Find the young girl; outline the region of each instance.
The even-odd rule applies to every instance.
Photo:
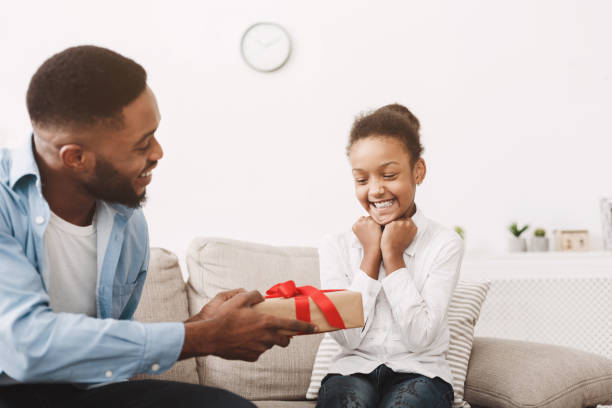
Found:
[[[452,378],[449,365],[445,358],[449,344],[449,330],[447,322],[447,308],[457,282],[464,244],[456,233],[426,218],[414,202],[416,186],[422,183],[426,174],[419,134],[419,122],[406,107],[396,104],[385,106],[356,120],[351,131],[347,151],[354,179],[356,197],[369,215],[358,218],[349,232],[325,237],[319,250],[322,288],[343,288],[361,292],[363,297],[365,327],[332,332],[331,336],[341,345],[341,352],[332,363],[328,375],[322,380],[317,407],[421,407],[426,408],[451,407],[453,399]]]

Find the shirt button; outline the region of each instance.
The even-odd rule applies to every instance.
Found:
[[[42,216],[38,216],[35,218],[35,222],[40,225],[44,223],[44,218]]]
[[[113,374],[111,370],[109,370],[105,372],[105,376],[108,378],[112,377]]]
[[[153,372],[155,372],[159,371],[160,367],[161,366],[157,363],[156,363],[154,364],[153,364],[151,368]]]

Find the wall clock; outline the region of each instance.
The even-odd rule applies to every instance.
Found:
[[[253,25],[248,28],[243,35],[241,41],[241,53],[244,60],[251,68],[261,72],[272,72],[277,70],[284,66],[288,60],[291,53],[291,40],[287,31],[281,26],[275,23],[261,22]]]

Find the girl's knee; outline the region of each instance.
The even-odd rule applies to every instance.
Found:
[[[359,408],[365,408],[374,407],[377,399],[376,391],[367,380],[354,376],[346,376],[336,375],[330,378],[326,378],[319,391],[319,400],[317,404],[317,408],[332,408],[336,407]]]

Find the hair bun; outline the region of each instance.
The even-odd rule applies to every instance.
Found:
[[[375,112],[384,111],[390,111],[395,112],[400,114],[408,119],[410,123],[417,132],[420,130],[420,123],[418,119],[410,110],[403,105],[396,103],[392,103],[394,104],[389,104],[382,107],[376,110]]]

